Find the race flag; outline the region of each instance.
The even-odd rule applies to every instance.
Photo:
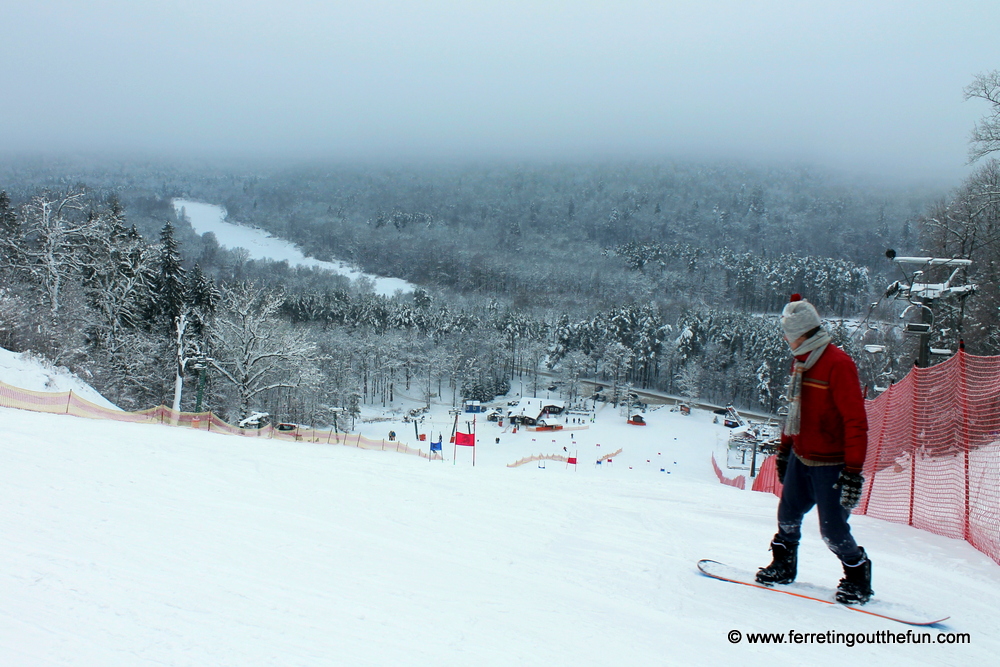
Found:
[[[455,444],[458,446],[475,446],[475,433],[467,433],[456,432],[455,437]]]
[[[567,457],[567,464],[577,465],[577,456]]]
[[[430,452],[438,451],[442,451],[442,446],[443,438],[439,438],[438,442],[431,441],[430,446]]]

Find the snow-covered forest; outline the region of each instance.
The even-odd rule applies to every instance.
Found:
[[[0,345],[18,351],[29,349],[69,366],[124,409],[163,404],[217,411],[233,421],[259,409],[289,421],[328,426],[334,410],[357,414],[360,404],[392,401],[396,394],[443,402],[489,398],[515,387],[527,394],[557,383],[570,400],[579,398],[581,378],[601,378],[624,396],[627,387],[650,388],[753,409],[775,411],[789,361],[774,315],[792,292],[802,292],[829,318],[837,340],[858,359],[863,381],[873,389],[902,377],[912,363],[914,340],[899,336],[896,304],[879,297],[895,276],[883,251],[961,254],[975,259],[973,279],[997,285],[996,205],[1000,167],[988,161],[954,194],[866,182],[812,169],[688,163],[349,167],[100,162],[7,162],[0,170]],[[373,274],[402,278],[420,287],[413,292],[382,297],[363,281],[251,258],[245,251],[221,248],[213,234],[197,235],[171,204],[178,196],[223,205],[233,222],[256,226],[296,243],[312,258],[347,261]],[[943,346],[963,335],[972,353],[997,354],[995,288],[986,287],[938,333]],[[884,354],[866,355],[863,345],[886,344]]]

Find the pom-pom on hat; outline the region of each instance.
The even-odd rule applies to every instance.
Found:
[[[801,295],[796,293],[792,295],[789,303],[784,307],[781,318],[781,325],[784,332],[789,341],[794,341],[817,327],[821,326],[822,322],[815,307],[806,300],[802,299]]]

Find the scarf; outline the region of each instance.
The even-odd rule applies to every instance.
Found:
[[[786,399],[788,403],[788,411],[782,431],[785,435],[794,435],[799,434],[801,410],[801,397],[802,383],[804,372],[812,368],[821,356],[832,339],[828,332],[821,330],[792,351],[794,357],[809,354],[804,361],[795,360],[794,366],[789,381],[786,394]]]

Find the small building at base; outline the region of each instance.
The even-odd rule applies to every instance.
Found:
[[[537,398],[521,398],[516,405],[510,407],[506,414],[512,423],[518,423],[533,426],[540,420],[544,420],[548,416],[560,414],[565,411],[565,402],[560,400]]]

